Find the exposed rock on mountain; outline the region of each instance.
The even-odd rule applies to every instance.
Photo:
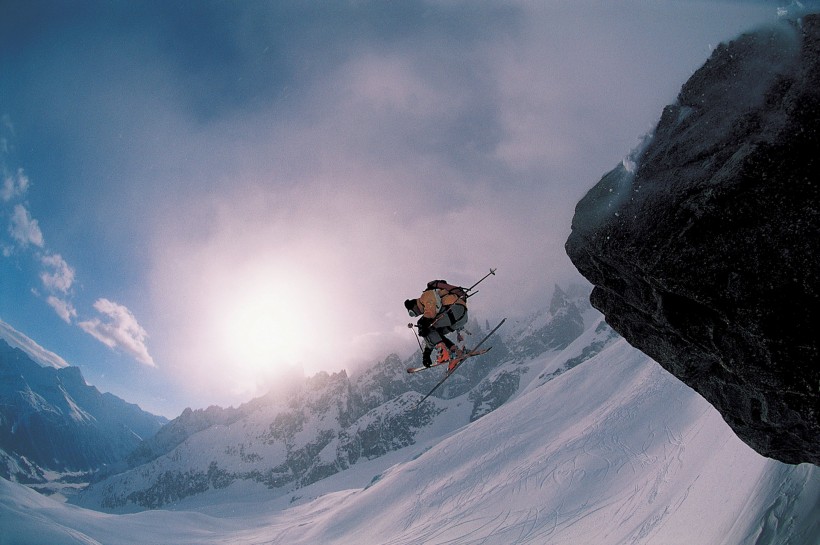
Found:
[[[127,456],[126,461],[131,468],[151,461],[168,452],[195,433],[214,425],[228,425],[242,416],[241,412],[231,407],[226,409],[216,406],[211,406],[204,410],[193,410],[187,407],[181,415],[163,427],[155,434],[145,439]]]
[[[788,463],[810,462],[820,465],[820,423],[818,417],[820,373],[817,326],[820,319],[820,16],[812,15],[798,21],[746,34],[728,44],[721,45],[683,87],[675,104],[666,107],[652,136],[622,164],[610,172],[578,203],[566,249],[577,268],[595,285],[590,299],[616,331],[706,398],[745,442],[764,455]]]

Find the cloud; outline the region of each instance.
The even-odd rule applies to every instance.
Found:
[[[609,8],[592,3],[347,3],[332,14],[278,4],[205,5],[192,22],[187,12],[146,8],[124,28],[102,17],[87,26],[54,19],[63,29],[59,50],[42,25],[14,28],[30,44],[19,65],[42,67],[8,83],[13,95],[27,101],[34,88],[41,108],[30,108],[33,127],[80,127],[67,138],[47,133],[42,141],[58,141],[66,152],[41,157],[54,163],[36,171],[73,174],[33,180],[36,189],[62,195],[64,206],[32,209],[36,216],[58,226],[80,218],[87,232],[105,234],[106,247],[59,248],[70,259],[95,259],[78,265],[87,287],[97,272],[111,286],[120,271],[133,271],[133,289],[146,297],[138,312],[151,333],[151,350],[167,374],[212,403],[218,391],[249,377],[236,372],[243,359],[235,346],[271,317],[264,312],[268,299],[280,301],[279,286],[290,286],[285,295],[322,293],[321,301],[296,305],[310,312],[309,333],[316,337],[304,367],[340,368],[350,358],[380,357],[395,346],[415,348],[402,303],[437,276],[468,285],[496,266],[500,273],[470,303],[475,318],[524,315],[547,303],[553,281],[580,278],[563,250],[575,203],[650,128],[686,78],[708,56],[708,46],[750,19],[721,3],[665,3],[662,11],[632,1]],[[132,331],[110,313],[84,312],[76,291],[81,327],[105,344],[149,359],[143,330]],[[59,266],[43,266],[55,302],[73,300],[58,289]],[[3,191],[18,198],[24,184],[19,177],[7,176]],[[229,338],[251,309],[259,308],[259,319]],[[165,35],[178,36],[177,48],[161,47]],[[97,237],[71,237],[73,244],[87,244]],[[87,83],[75,93],[77,77]],[[106,43],[102,51],[87,44]]]
[[[61,319],[70,324],[73,318],[77,318],[77,313],[71,303],[63,300],[52,295],[47,298],[47,302],[56,312]]]
[[[147,333],[127,307],[101,297],[94,304],[95,309],[104,316],[103,320],[96,318],[78,323],[79,327],[107,346],[113,349],[119,349],[129,354],[141,363],[154,367],[156,365],[146,346]]]
[[[37,220],[33,218],[25,205],[13,201],[23,201],[30,185],[30,180],[21,167],[11,175],[5,164],[5,156],[12,146],[6,135],[13,136],[13,127],[8,116],[4,115],[0,120],[0,153],[0,171],[3,175],[0,185],[0,202],[5,208],[14,205],[9,216],[8,232],[12,239],[11,244],[0,240],[0,254],[6,257],[12,256],[16,250],[21,249],[39,262],[42,268],[39,277],[48,294],[43,296],[35,289],[30,290],[38,297],[45,297],[46,302],[65,323],[72,324],[78,317],[78,313],[71,299],[71,289],[75,281],[75,270],[60,254],[52,253],[46,247],[44,237]],[[102,316],[76,323],[79,327],[110,348],[119,349],[132,356],[139,362],[154,367],[155,363],[145,344],[147,334],[128,308],[101,297],[93,306]],[[4,209],[3,216],[7,215]]]
[[[25,248],[30,244],[40,247],[44,247],[44,239],[38,224],[37,220],[33,219],[27,209],[22,205],[18,204],[14,208],[9,228],[9,232],[14,239]]]
[[[51,271],[47,270],[41,273],[40,277],[45,287],[53,292],[67,293],[73,284],[75,276],[75,270],[58,254],[44,256],[41,260],[42,265]]]
[[[7,202],[16,197],[23,195],[27,191],[29,184],[29,180],[22,169],[20,169],[13,175],[6,175],[3,180],[2,186],[0,186],[0,200]]]
[[[29,355],[36,362],[45,367],[65,368],[70,365],[66,360],[54,353],[44,348],[24,334],[18,331],[10,325],[2,320],[0,320],[0,338],[4,339],[10,346],[21,349]]]

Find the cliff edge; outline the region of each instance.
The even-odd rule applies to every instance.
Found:
[[[788,463],[810,462],[820,466],[819,388],[820,281],[820,15],[810,15],[798,20],[749,33],[717,48],[705,64],[683,85],[675,104],[666,107],[653,134],[620,165],[607,174],[578,202],[566,250],[578,270],[595,285],[590,300],[615,330],[714,405],[740,438],[761,454]]]

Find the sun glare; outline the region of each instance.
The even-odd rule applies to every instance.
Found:
[[[300,277],[269,271],[247,271],[230,274],[229,289],[224,291],[215,311],[218,320],[222,351],[232,367],[250,378],[259,378],[276,375],[283,367],[300,365],[311,350],[312,325],[310,321],[310,306],[313,302],[297,287],[302,283],[292,280]]]
[[[302,343],[298,313],[288,315],[286,311],[278,306],[283,302],[280,298],[267,296],[262,298],[256,297],[236,301],[237,307],[227,314],[227,321],[225,328],[226,342],[240,361],[245,365],[252,368],[263,368],[273,364],[296,364],[299,347]]]

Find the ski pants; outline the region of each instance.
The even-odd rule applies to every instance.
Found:
[[[459,304],[453,304],[443,311],[430,325],[429,331],[425,336],[425,341],[429,347],[433,347],[442,341],[447,345],[453,345],[444,335],[462,329],[467,323],[468,319],[468,315],[466,306]]]

